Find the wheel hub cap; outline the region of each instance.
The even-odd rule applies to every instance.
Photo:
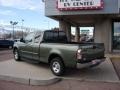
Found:
[[[15,55],[15,59],[18,59],[18,53],[16,51],[14,57]]]
[[[58,62],[54,62],[52,67],[54,72],[57,73],[61,72],[60,71],[60,64]]]

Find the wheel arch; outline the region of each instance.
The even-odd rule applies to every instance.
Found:
[[[18,48],[16,47],[13,48],[13,54],[16,49],[18,50]]]
[[[49,55],[48,60],[49,65],[51,61],[53,58],[59,57],[65,66],[62,56],[58,55],[60,54],[53,53]]]

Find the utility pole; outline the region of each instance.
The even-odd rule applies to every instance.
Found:
[[[15,36],[14,31],[14,26],[18,24],[18,22],[16,22],[10,21],[11,26],[12,24],[13,30],[13,41],[15,38],[14,34]]]

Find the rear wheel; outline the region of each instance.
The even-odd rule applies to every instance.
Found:
[[[55,58],[53,58],[50,63],[50,66],[51,70],[53,73],[54,74],[58,76],[63,75],[65,70],[65,68],[64,64],[61,59],[62,58],[57,57]]]
[[[16,61],[20,61],[20,57],[17,49],[15,49],[14,52],[14,58]]]

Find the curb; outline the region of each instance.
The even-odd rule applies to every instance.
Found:
[[[62,80],[60,79],[62,78],[57,78],[57,77],[44,80],[37,79],[25,78],[16,77],[12,76],[4,75],[0,75],[0,80],[10,81],[19,83],[23,84],[32,85],[48,85],[56,83]]]
[[[30,81],[29,85],[48,85],[56,83],[62,80],[59,78],[52,78],[48,80],[36,80],[30,79]]]
[[[0,80],[11,81],[24,84],[29,84],[29,78],[20,78],[11,76],[5,75],[0,75]]]

